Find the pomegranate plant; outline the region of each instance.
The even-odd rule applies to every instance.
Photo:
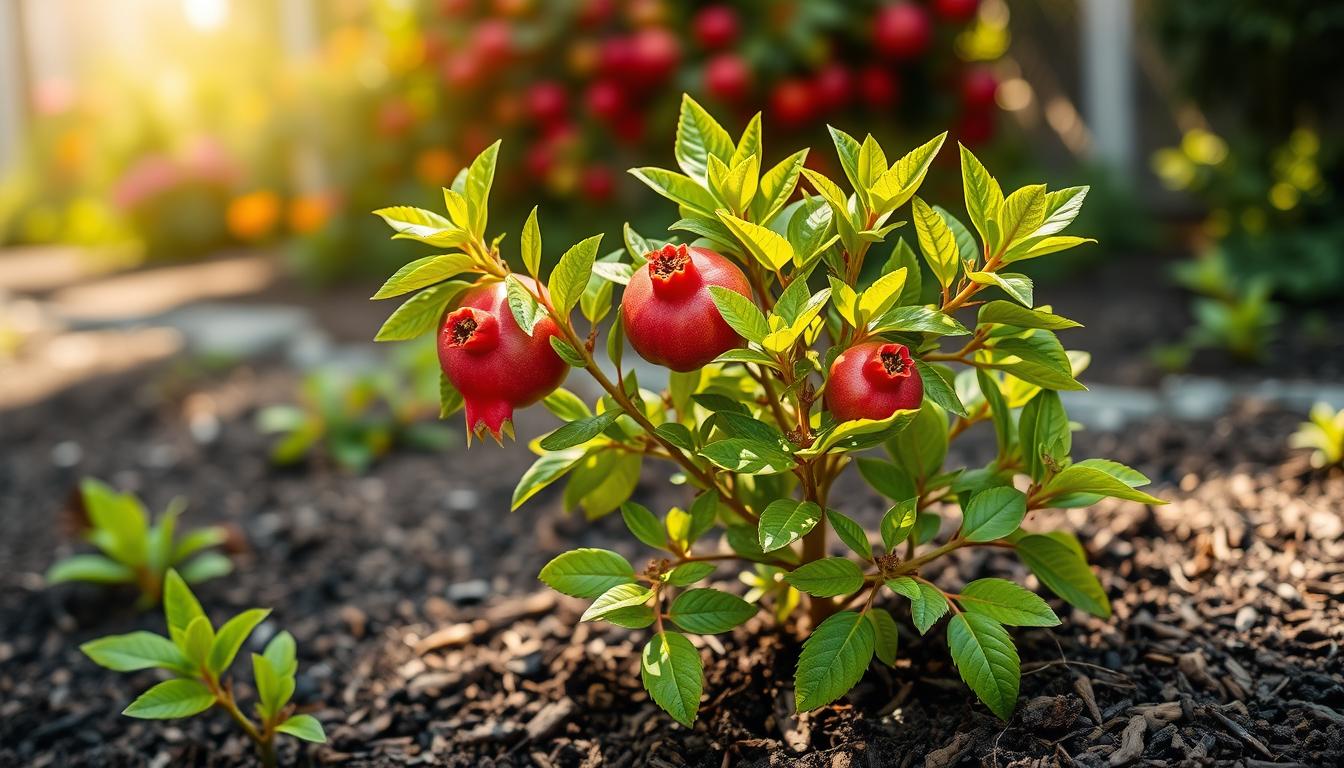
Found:
[[[1060,620],[1044,598],[1008,580],[988,577],[957,587],[931,582],[929,564],[966,548],[991,547],[1015,552],[1041,585],[1072,606],[1105,618],[1111,606],[1077,539],[1066,531],[1041,531],[1028,519],[1035,509],[1085,507],[1104,497],[1162,503],[1137,488],[1149,481],[1133,469],[1102,459],[1073,460],[1070,427],[1058,391],[1083,389],[1077,378],[1089,357],[1064,349],[1055,332],[1079,325],[1036,302],[1031,279],[1012,270],[1014,264],[1090,242],[1062,232],[1077,215],[1088,189],[1030,185],[1006,194],[970,151],[960,148],[968,227],[953,213],[916,196],[946,134],[891,161],[876,140],[831,131],[849,189],[804,165],[807,149],[766,166],[759,114],[736,139],[688,96],[682,103],[674,141],[677,169],[637,168],[631,174],[677,205],[676,241],[646,239],[626,226],[623,249],[599,256],[600,234],[569,248],[541,287],[542,238],[534,208],[520,236],[520,261],[532,278],[516,275],[487,231],[487,202],[498,145],[491,146],[444,192],[448,216],[406,207],[378,211],[404,237],[449,251],[412,262],[388,280],[379,297],[419,291],[390,316],[377,338],[404,339],[437,330],[443,345],[458,345],[465,298],[492,294],[493,322],[531,346],[526,359],[444,355],[443,414],[465,405],[471,431],[498,435],[500,425],[475,417],[498,400],[520,407],[560,384],[555,359],[585,370],[604,393],[593,405],[559,388],[541,400],[565,424],[531,444],[540,455],[514,491],[514,508],[563,479],[563,505],[595,517],[619,510],[631,533],[653,553],[640,571],[616,551],[586,548],[560,554],[539,575],[558,592],[592,601],[582,619],[652,631],[642,656],[642,681],[654,700],[681,724],[695,720],[703,689],[701,652],[688,636],[729,631],[765,607],[806,634],[793,683],[798,710],[816,709],[846,694],[873,660],[895,662],[900,631],[891,609],[899,598],[921,635],[946,616],[951,656],[965,682],[996,715],[1009,718],[1019,691],[1019,659],[1006,626],[1054,626]],[[629,499],[646,461],[670,461],[687,504],[657,513]],[[839,509],[836,482],[851,467],[891,504],[872,533]],[[997,455],[984,467],[944,467],[949,443],[981,423],[996,436]],[[671,370],[658,380],[623,356],[627,341],[646,361]],[[721,587],[733,569],[752,587],[745,599]],[[897,237],[898,211],[909,211],[911,239]],[[610,312],[617,287],[624,287],[620,313]],[[495,387],[453,388],[492,377]]]

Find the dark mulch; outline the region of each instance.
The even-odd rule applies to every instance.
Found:
[[[106,633],[163,628],[157,615],[134,615],[129,596],[88,587],[43,588],[38,572],[72,548],[60,523],[64,502],[80,475],[93,474],[142,493],[156,510],[179,493],[192,499],[189,522],[231,521],[250,543],[235,578],[203,584],[198,593],[215,618],[255,604],[277,609],[258,635],[289,628],[299,640],[300,678],[296,700],[327,723],[329,747],[284,746],[288,760],[310,763],[586,766],[857,765],[1336,765],[1344,763],[1344,610],[1344,474],[1316,475],[1284,446],[1297,416],[1247,407],[1213,424],[1153,423],[1120,435],[1082,434],[1077,454],[1115,457],[1148,473],[1173,504],[1154,510],[1132,504],[1104,503],[1091,510],[1044,514],[1031,525],[1078,529],[1115,604],[1115,619],[1103,622],[1060,607],[1063,627],[1014,632],[1027,670],[1017,713],[1006,726],[973,701],[948,660],[941,627],[921,638],[904,622],[900,664],[894,669],[872,668],[855,692],[837,705],[801,717],[790,710],[796,642],[757,619],[734,634],[706,640],[707,694],[695,729],[679,727],[652,705],[638,683],[637,654],[644,634],[576,622],[582,605],[540,589],[534,575],[550,556],[573,545],[609,546],[640,562],[617,516],[591,524],[561,516],[554,492],[509,515],[508,494],[528,456],[521,445],[395,456],[361,479],[313,467],[278,473],[264,464],[265,441],[250,426],[256,405],[288,397],[294,377],[280,369],[243,369],[205,387],[184,385],[161,372],[86,385],[38,407],[0,414],[0,563],[0,765],[235,765],[248,760],[247,746],[218,713],[166,724],[134,722],[117,713],[155,674],[121,675],[99,669],[77,652],[77,643]],[[1026,576],[1012,558],[976,551],[931,573],[948,587],[988,574]],[[880,501],[853,485],[835,496],[868,523],[880,512]],[[973,431],[952,459],[981,459],[985,441]],[[668,494],[650,473],[644,496]],[[736,580],[725,566],[719,578],[729,589]],[[520,435],[545,428],[539,416]]]

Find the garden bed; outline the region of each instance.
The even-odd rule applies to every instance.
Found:
[[[550,557],[569,546],[606,546],[642,562],[616,515],[592,524],[560,515],[558,494],[550,492],[508,515],[508,494],[530,457],[522,445],[391,456],[362,478],[314,466],[283,472],[266,465],[267,442],[251,425],[257,405],[290,399],[296,377],[282,368],[262,365],[202,384],[162,368],[80,386],[35,407],[0,414],[0,517],[7,525],[0,547],[0,765],[230,765],[250,762],[247,744],[216,714],[162,726],[117,714],[155,674],[116,675],[80,655],[78,643],[107,633],[162,629],[160,616],[132,612],[133,597],[89,587],[44,588],[38,573],[72,548],[61,512],[79,477],[91,474],[142,494],[155,511],[176,495],[189,497],[188,523],[231,522],[247,543],[236,576],[199,585],[197,593],[215,618],[255,604],[276,609],[256,640],[284,627],[299,639],[300,677],[295,700],[324,721],[331,741],[326,747],[283,745],[285,756],[305,763],[590,766],[851,765],[1063,764],[1184,763],[1337,765],[1344,761],[1344,610],[1344,475],[1314,473],[1285,447],[1298,416],[1246,406],[1212,424],[1150,423],[1121,435],[1081,434],[1074,455],[1112,457],[1147,473],[1173,505],[1157,509],[1113,501],[1069,513],[1044,513],[1028,525],[1077,527],[1115,606],[1115,619],[1105,623],[1072,610],[1058,629],[1015,631],[1025,669],[1017,713],[1006,727],[973,700],[948,660],[941,627],[920,638],[902,616],[901,661],[894,670],[871,668],[857,690],[834,706],[801,718],[790,712],[796,644],[758,619],[705,647],[707,695],[694,731],[676,725],[649,701],[638,680],[637,656],[643,633],[577,623],[582,604],[544,590],[534,576]],[[1011,557],[977,552],[949,561],[946,584],[1022,569]],[[863,523],[876,522],[882,503],[855,483],[835,492]],[[982,460],[989,447],[975,429],[954,447],[955,459]],[[546,415],[529,412],[518,432],[529,437],[546,428]],[[725,566],[718,575],[726,587],[737,581]],[[641,497],[652,506],[679,501]]]

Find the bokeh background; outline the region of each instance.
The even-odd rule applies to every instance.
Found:
[[[772,154],[810,144],[810,165],[834,171],[824,125],[874,133],[888,146],[909,146],[943,129],[978,152],[1006,183],[1030,179],[1093,186],[1080,229],[1101,241],[1034,276],[1068,281],[1070,294],[1134,288],[1121,302],[1152,318],[1121,330],[1148,337],[1123,346],[1126,380],[1153,383],[1162,372],[1196,370],[1237,375],[1246,364],[1313,368],[1337,325],[1344,275],[1339,88],[1321,74],[1339,70],[1344,6],[1334,2],[1241,0],[1228,4],[1090,0],[922,0],[918,2],[670,2],[663,0],[149,0],[7,0],[0,12],[0,364],[24,368],[50,352],[51,333],[94,330],[204,299],[250,297],[318,312],[340,339],[365,338],[374,321],[353,299],[415,254],[391,240],[369,211],[392,202],[435,207],[439,189],[495,137],[506,141],[495,194],[496,220],[513,230],[535,202],[556,242],[632,224],[654,232],[666,226],[661,206],[624,168],[667,162],[678,95],[694,93],[732,127],[763,110]],[[956,194],[955,153],[945,153],[934,195]],[[29,383],[9,399],[27,399],[50,388]],[[117,366],[67,353],[65,365]],[[39,359],[35,376],[63,382]]]

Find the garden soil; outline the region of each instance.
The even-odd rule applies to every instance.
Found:
[[[199,585],[198,594],[216,621],[252,605],[275,608],[246,651],[285,628],[299,639],[297,703],[323,721],[331,741],[325,746],[282,744],[287,764],[503,766],[901,766],[1344,765],[1344,473],[1317,473],[1285,444],[1299,417],[1247,405],[1211,424],[1147,423],[1118,434],[1080,433],[1075,455],[1113,457],[1148,473],[1168,507],[1104,502],[1089,510],[1035,513],[1028,527],[1077,529],[1113,602],[1115,616],[1104,622],[1054,602],[1065,622],[1057,628],[1014,630],[1025,670],[1013,720],[1003,724],[975,702],[949,661],[941,625],[919,637],[898,600],[889,601],[903,627],[897,666],[873,665],[851,695],[813,714],[793,712],[791,678],[798,651],[792,624],[776,631],[763,614],[735,632],[704,639],[707,682],[696,726],[682,728],[653,705],[640,686],[637,664],[644,633],[578,622],[583,604],[545,591],[535,574],[550,557],[573,546],[613,547],[638,565],[648,558],[614,515],[592,523],[564,513],[553,489],[510,515],[509,492],[530,458],[523,444],[391,455],[364,477],[345,475],[318,461],[290,471],[271,468],[253,422],[257,406],[291,398],[297,377],[280,366],[260,365],[202,378],[171,365],[78,387],[36,406],[0,416],[0,766],[250,765],[249,747],[220,712],[164,723],[134,721],[118,713],[157,673],[118,674],[99,668],[79,653],[77,644],[104,634],[164,629],[157,613],[136,614],[132,594],[82,585],[45,588],[39,575],[51,562],[80,548],[71,536],[70,505],[78,478],[91,474],[140,493],[156,511],[178,494],[189,499],[188,525],[227,521],[236,531],[237,575]],[[948,588],[988,575],[1030,579],[1010,554],[976,549],[926,573]],[[884,505],[859,483],[835,492],[836,504],[874,526]],[[656,508],[686,501],[658,468],[648,468],[637,496]],[[950,461],[984,462],[993,439],[976,428],[957,440]],[[518,431],[528,438],[549,427],[544,414],[527,414]],[[742,588],[726,565],[713,577],[724,589]],[[238,693],[250,699],[250,675],[238,664]]]

